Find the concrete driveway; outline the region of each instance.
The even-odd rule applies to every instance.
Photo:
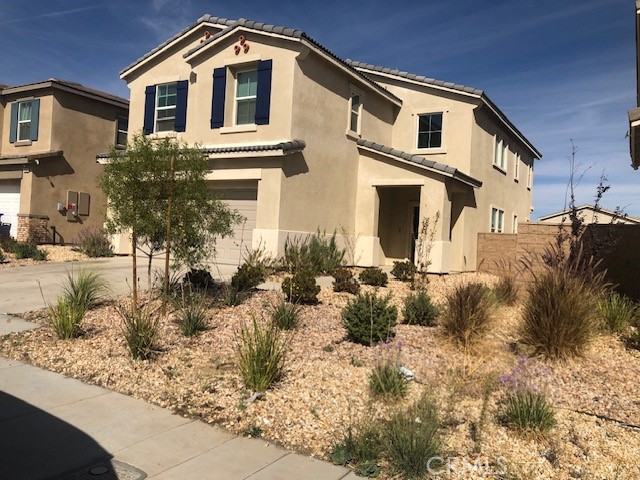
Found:
[[[0,269],[0,313],[20,313],[42,308],[46,306],[45,302],[54,302],[62,290],[61,286],[68,271],[73,271],[82,268],[89,268],[101,274],[108,281],[114,295],[119,295],[129,292],[132,284],[131,265],[131,257],[113,257],[79,262],[51,263],[5,268]],[[227,279],[235,272],[237,265],[220,265],[209,267],[214,278]],[[138,274],[140,288],[147,289],[146,257],[138,256]],[[155,258],[153,262],[153,269],[163,270],[164,258]]]

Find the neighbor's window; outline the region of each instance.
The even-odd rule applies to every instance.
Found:
[[[255,119],[257,92],[257,70],[238,72],[236,82],[236,125],[251,124],[255,123]]]
[[[30,140],[31,136],[31,123],[32,101],[26,101],[18,103],[18,111],[17,134],[17,141],[26,141]]]
[[[514,214],[513,217],[512,232],[513,234],[517,234],[518,232],[518,216]]]
[[[118,116],[116,122],[117,126],[116,141],[116,146],[127,146],[128,126],[128,118],[123,116]]]
[[[177,97],[176,90],[176,82],[167,84],[159,85],[158,84],[156,96],[156,111],[155,132],[173,131],[175,127],[176,101]]]
[[[438,148],[442,146],[442,127],[443,113],[434,113],[432,114],[428,114],[418,115],[418,131],[417,148],[419,149],[432,148]]]
[[[504,210],[499,209],[495,207],[491,209],[491,233],[504,233]]]
[[[514,156],[514,179],[515,181],[519,181],[519,174],[521,159],[520,155],[516,153]]]
[[[504,171],[506,171],[506,164],[507,160],[508,148],[507,144],[504,139],[500,134],[496,134],[495,139],[494,152],[493,165],[499,168]]]
[[[350,100],[350,122],[349,129],[353,132],[360,134],[361,132],[361,123],[362,103],[359,95],[352,92]]]
[[[527,188],[530,189],[532,188],[533,172],[533,165],[531,164],[532,165],[528,165],[527,178]]]

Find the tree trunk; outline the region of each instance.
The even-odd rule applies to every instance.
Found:
[[[163,290],[162,312],[163,316],[166,312],[166,306],[168,295],[169,273],[170,252],[171,246],[171,214],[173,199],[173,190],[175,178],[175,156],[172,156],[170,166],[170,176],[169,191],[167,209],[166,245]]]
[[[152,268],[153,250],[150,250],[148,254],[148,263],[147,268],[148,282],[148,286],[147,290],[149,297],[150,298],[151,298],[152,290]]]
[[[132,315],[136,316],[138,305],[137,277],[137,240],[135,230],[132,230],[132,274],[133,278],[132,293]]]

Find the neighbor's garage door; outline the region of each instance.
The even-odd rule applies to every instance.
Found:
[[[6,224],[7,223],[11,224],[10,235],[15,238],[17,234],[17,215],[19,210],[20,198],[20,180],[0,180],[0,214],[3,214],[0,218],[0,223]]]
[[[222,200],[226,203],[233,209],[237,210],[243,218],[243,223],[235,226],[233,237],[218,240],[216,244],[216,261],[220,264],[231,264],[235,265],[239,264],[243,253],[252,247],[252,236],[256,223],[257,188],[221,189],[216,188],[215,191],[220,194]]]

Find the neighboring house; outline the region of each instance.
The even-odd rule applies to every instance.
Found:
[[[578,216],[582,219],[585,224],[608,224],[612,223],[621,224],[640,224],[640,219],[606,209],[602,208],[596,209],[594,205],[583,205],[576,208]],[[556,212],[540,217],[537,221],[547,223],[570,223],[569,213],[570,209]]]
[[[171,137],[201,146],[210,159],[212,187],[246,216],[246,223],[236,231],[236,238],[218,243],[218,262],[237,264],[242,246],[263,246],[271,253],[282,253],[286,239],[320,231],[337,232],[339,241],[353,248],[355,263],[365,266],[390,264],[395,260],[414,257],[417,232],[425,218],[440,216],[434,234],[430,270],[440,272],[475,270],[478,232],[511,232],[530,218],[534,159],[541,155],[481,90],[340,58],[301,31],[245,20],[230,20],[206,15],[123,70],[121,74],[131,91],[130,131],[142,131],[153,138]]]
[[[128,100],[75,83],[56,79],[50,79],[45,81],[21,86],[1,86],[0,91],[0,210],[2,224],[10,224],[10,235],[22,241],[51,242],[72,242],[83,228],[101,228],[105,219],[106,199],[95,183],[102,167],[95,163],[95,156],[113,144],[126,145],[128,106]]]
[[[636,0],[635,5],[636,29],[636,73],[637,101],[636,103],[638,107],[633,109],[628,112],[629,117],[630,131],[629,130],[631,162],[632,167],[637,170],[640,165],[640,0]]]

